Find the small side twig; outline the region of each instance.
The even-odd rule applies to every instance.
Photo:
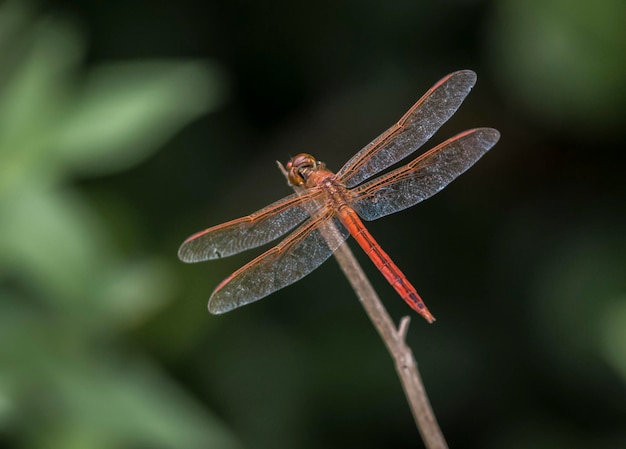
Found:
[[[405,340],[410,320],[408,316],[401,320],[400,326],[396,328],[392,320],[362,269],[348,246],[344,243],[335,251],[334,255],[341,268],[358,297],[392,357],[406,397],[417,426],[427,449],[448,449],[447,444],[438,424],[429,401],[412,351]],[[282,164],[278,162],[279,168],[286,177],[287,174]]]
[[[410,317],[408,316],[404,316],[401,320],[398,330],[399,337],[404,341],[408,332],[408,327],[410,323]]]

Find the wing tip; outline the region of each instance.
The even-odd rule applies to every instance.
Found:
[[[496,144],[499,140],[500,139],[501,135],[499,131],[493,128],[487,127],[483,128],[478,128],[478,131],[480,131],[484,140],[488,141],[490,143],[490,147]]]
[[[477,74],[472,70],[468,69],[464,69],[452,73],[448,75],[447,79],[455,78],[455,81],[462,82],[467,85],[469,89],[473,88],[477,81]]]
[[[209,299],[209,301],[207,305],[207,310],[213,315],[219,315],[225,312],[223,312],[223,311],[218,308],[215,308],[212,302],[212,299]]]
[[[187,239],[179,248],[177,254],[179,260],[185,263],[193,263],[197,261],[197,257],[194,257],[193,252],[189,250],[187,243],[189,243]]]
[[[472,78],[477,79],[477,73],[470,69],[461,69],[463,70],[459,70],[452,73],[451,76],[462,76],[467,78],[472,79]]]
[[[207,306],[208,311],[213,315],[221,315],[234,309],[244,304],[231,303],[227,301],[221,301],[215,296],[221,285],[215,288],[216,289],[209,299]]]
[[[488,149],[496,144],[499,140],[501,136],[500,132],[494,128],[486,127],[479,127],[466,130],[454,136],[451,140],[462,138],[466,136],[473,135],[479,135],[481,140],[489,143]]]

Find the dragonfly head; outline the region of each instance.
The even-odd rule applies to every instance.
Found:
[[[304,186],[311,173],[325,168],[325,164],[322,162],[315,159],[311,154],[301,153],[291,158],[292,159],[286,164],[286,168],[288,171],[288,179],[290,183],[295,186]]]

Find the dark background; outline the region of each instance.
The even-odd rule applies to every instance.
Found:
[[[156,121],[137,138],[150,148],[130,162],[65,171],[40,191],[64,193],[53,201],[42,196],[22,222],[16,218],[0,266],[3,358],[0,380],[0,443],[6,447],[175,448],[221,447],[275,448],[422,447],[391,360],[334,261],[330,261],[306,278],[260,302],[222,316],[208,315],[205,303],[216,284],[259,252],[189,266],[176,261],[177,247],[190,233],[252,212],[290,193],[274,163],[302,151],[312,153],[334,170],[396,120],[438,79],[460,68],[477,71],[478,83],[459,111],[426,148],[470,127],[489,126],[501,131],[501,140],[478,164],[435,198],[367,226],[414,284],[438,320],[431,326],[412,313],[361,253],[357,254],[395,320],[412,315],[408,341],[415,353],[433,408],[451,448],[626,448],[626,227],[624,151],[625,8],[619,0],[585,1],[365,1],[355,2],[136,1],[56,0],[30,4],[18,42],[29,42],[46,19],[73,32],[83,48],[77,71],[63,84],[70,89],[103,64],[145,61],[201,64],[197,76],[175,82],[190,97],[162,98],[181,107],[206,97],[157,143],[149,139],[164,129]],[[76,216],[84,241],[74,232],[48,235],[55,222],[45,214],[55,207],[60,217]],[[78,249],[89,267],[62,262],[54,247],[26,244],[36,239]],[[0,191],[4,217],[16,217],[23,189]],[[31,186],[60,155],[52,151],[33,154],[43,168],[19,179]],[[5,93],[12,75],[21,58],[3,61]],[[144,79],[131,70],[127,76],[137,81],[122,99],[141,89]],[[124,99],[101,117],[97,123],[114,120]],[[50,258],[50,265],[33,265],[38,253]],[[95,238],[100,246],[89,249],[84,245]]]

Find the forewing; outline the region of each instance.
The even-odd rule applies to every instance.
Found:
[[[191,236],[183,242],[178,252],[179,259],[189,263],[202,261],[224,257],[265,244],[281,236],[309,217],[307,210],[307,204],[321,195],[319,189],[313,189],[303,194],[292,194],[248,216],[215,226],[199,232]]]
[[[348,187],[353,187],[368,178],[403,159],[423,145],[457,110],[476,82],[476,74],[468,69],[452,73],[441,80],[436,84],[393,126],[379,136],[350,159],[337,174],[339,181]]]
[[[256,301],[276,291],[297,281],[315,269],[331,256],[336,249],[345,241],[349,234],[337,218],[333,218],[333,213],[330,211],[325,215],[309,219],[286,238],[283,242],[267,251],[238,270],[222,282],[214,291],[209,301],[209,312],[216,314],[224,313],[233,309]]]
[[[497,130],[489,128],[479,128],[466,131],[448,140],[417,158],[408,164],[353,189],[352,206],[364,220],[373,220],[404,209],[414,205],[430,197],[442,189],[470,167],[498,141],[500,135]]]

